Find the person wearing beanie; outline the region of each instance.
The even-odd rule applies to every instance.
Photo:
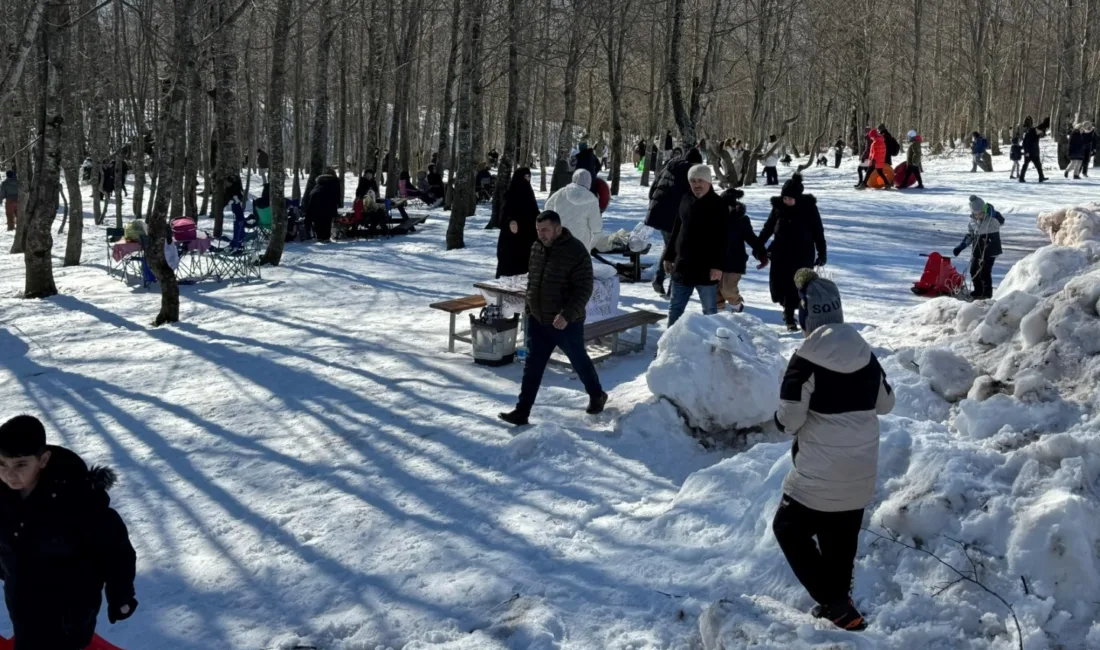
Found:
[[[594,279],[589,249],[564,228],[559,215],[551,210],[546,210],[537,216],[536,227],[538,242],[531,247],[526,298],[527,321],[526,332],[528,353],[525,363],[520,393],[515,410],[498,414],[500,419],[515,426],[526,425],[548,363],[555,348],[560,348],[569,359],[590,398],[587,414],[601,413],[608,398],[602,387],[596,370],[585,348],[584,327],[587,305],[593,293]]]
[[[1084,128],[1084,123],[1075,126],[1069,137],[1069,142],[1068,153],[1070,162],[1064,174],[1067,179],[1072,172],[1074,180],[1080,180],[1081,172],[1087,158],[1089,148],[1086,142],[1086,138],[1091,141],[1091,132],[1087,137]]]
[[[668,163],[660,173],[649,193],[649,205],[645,224],[661,232],[666,251],[669,245],[671,235],[683,198],[692,192],[688,181],[688,173],[692,166],[703,162],[701,155],[696,149],[690,149],[685,159],[677,158]],[[668,298],[664,285],[666,275],[663,264],[658,264],[656,275],[652,284],[654,290],[658,295]]]
[[[600,212],[598,198],[591,190],[592,178],[588,171],[579,167],[572,175],[572,182],[552,194],[545,203],[544,210],[557,213],[564,227],[589,250],[597,246],[602,234],[602,216]]]
[[[854,564],[864,512],[875,491],[880,431],[879,416],[890,413],[896,400],[885,374],[870,347],[856,329],[844,322],[841,297],[836,285],[806,267],[795,274],[795,281],[803,306],[801,320],[805,340],[791,358],[781,383],[780,404],[774,419],[779,429],[795,437],[791,450],[792,467],[784,479],[782,495],[771,529],[794,574],[817,604],[810,614],[829,620],[839,628],[852,631],[863,630],[867,624],[851,599]]]
[[[704,314],[717,314],[717,285],[721,278],[726,249],[729,209],[713,190],[711,168],[702,164],[696,164],[689,169],[688,176],[691,192],[682,199],[669,243],[663,254],[661,263],[665,271],[672,276],[670,291],[669,328],[673,326],[683,314],[692,294],[698,292]]]
[[[720,197],[726,205],[728,212],[726,249],[721,269],[722,275],[718,285],[717,298],[717,309],[721,311],[727,307],[734,313],[741,313],[744,308],[744,301],[739,290],[739,281],[746,272],[748,257],[745,248],[747,243],[751,248],[754,256],[762,265],[767,259],[767,253],[753,229],[744,205],[739,199],[743,197],[743,192],[735,187],[724,191]]]
[[[800,304],[797,288],[794,284],[794,275],[798,269],[805,267],[823,266],[827,263],[825,234],[816,199],[813,195],[804,194],[801,175],[796,174],[784,185],[781,196],[771,198],[772,210],[760,234],[760,241],[766,244],[774,235],[774,240],[767,247],[767,259],[771,266],[769,279],[770,291],[773,302],[782,306],[784,321],[789,331],[798,331],[794,313]]]
[[[7,230],[12,231],[16,229],[17,222],[20,185],[14,170],[8,170],[4,181],[0,183],[0,200],[4,200],[7,225]]]
[[[969,198],[969,206],[971,217],[966,235],[962,241],[954,250],[954,256],[958,257],[968,247],[971,252],[970,273],[973,287],[971,298],[976,300],[992,298],[993,292],[992,270],[997,256],[1003,253],[1000,235],[1000,228],[1004,223],[1004,217],[991,206],[978,197],[973,195]]]
[[[916,178],[918,190],[924,188],[921,174],[922,170],[922,138],[914,131],[910,131],[909,142],[909,146],[907,152],[905,168],[905,177],[899,180],[901,181],[896,187],[903,188],[908,187],[912,178]]]
[[[134,592],[136,556],[125,525],[111,505],[107,491],[117,479],[112,469],[89,466],[72,450],[47,444],[45,428],[36,417],[21,414],[0,425],[0,570],[3,574],[5,598],[17,648],[36,650],[81,650],[91,643],[105,590],[109,620],[112,624],[130,617],[138,605]]]

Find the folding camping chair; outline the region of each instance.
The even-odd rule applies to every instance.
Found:
[[[235,218],[232,238],[220,237],[217,247],[212,247],[209,253],[211,261],[211,272],[217,280],[241,278],[247,281],[254,277],[262,280],[259,264],[261,250],[257,219],[253,214],[247,217],[239,216]]]

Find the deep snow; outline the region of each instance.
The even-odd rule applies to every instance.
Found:
[[[696,442],[671,403],[655,399],[646,376],[658,348],[604,362],[598,370],[612,398],[604,415],[587,417],[579,384],[567,370],[548,371],[530,429],[518,433],[499,425],[494,415],[514,403],[521,369],[474,366],[464,348],[446,354],[447,318],[427,303],[474,292],[472,282],[492,278],[495,240],[483,210],[468,224],[466,250],[443,251],[444,214],[436,212],[420,233],[392,241],[290,245],[282,265],[250,284],[184,286],[179,325],[152,329],[159,296],[106,277],[103,232],[88,221],[83,268],[56,269],[61,296],[45,301],[21,301],[22,258],[0,257],[0,417],[27,411],[44,417],[52,440],[117,469],[122,479],[112,494],[139,551],[138,611],[132,620],[99,631],[129,650],[316,646],[328,650],[727,648],[1016,648],[1014,627],[1000,603],[972,586],[956,585],[934,596],[953,576],[930,558],[863,534],[854,596],[873,624],[862,636],[836,631],[802,613],[811,603],[784,563],[769,527],[789,460],[789,442],[765,429],[735,451],[709,452]],[[964,550],[945,536],[969,543],[983,578],[1017,608],[1028,649],[1100,646],[1097,499],[1100,450],[1095,423],[1097,356],[1060,323],[1096,327],[1094,284],[1066,277],[1089,269],[1089,251],[1036,254],[1011,289],[1032,292],[1042,303],[1017,296],[1007,303],[922,302],[907,290],[924,265],[919,252],[951,250],[965,234],[968,195],[978,193],[1005,214],[1005,254],[994,270],[998,283],[1014,262],[1051,241],[1036,225],[1037,213],[1094,199],[1098,181],[1017,184],[1003,172],[969,175],[968,156],[928,160],[924,192],[855,192],[851,159],[839,170],[810,168],[804,184],[819,200],[829,242],[829,276],[840,285],[848,320],[865,328],[899,393],[896,414],[884,418],[878,492],[866,522],[927,545],[956,567],[970,566]],[[735,332],[757,331],[764,348],[788,355],[800,339],[780,331],[781,314],[768,301],[766,272],[751,271],[741,285],[753,317],[736,318]],[[605,220],[605,231],[630,230],[645,214],[645,191],[630,171]],[[666,309],[646,283],[621,287],[624,308]],[[745,192],[749,215],[759,230],[775,188],[757,186]],[[973,367],[973,383],[935,368],[954,357]],[[683,368],[685,387],[705,377]],[[684,318],[685,329],[713,319]],[[721,399],[721,385],[699,389]],[[684,344],[700,346],[703,330]]]

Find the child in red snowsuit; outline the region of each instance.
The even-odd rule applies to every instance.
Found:
[[[886,147],[885,140],[881,133],[876,129],[873,128],[868,130],[868,137],[870,140],[870,148],[868,158],[868,163],[871,168],[857,187],[859,189],[865,189],[872,173],[877,173],[882,180],[884,188],[892,188],[893,186],[887,179],[883,170],[886,164]]]

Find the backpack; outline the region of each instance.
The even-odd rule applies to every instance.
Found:
[[[893,157],[899,155],[900,151],[900,144],[892,134],[888,133],[885,136],[886,149],[889,156]]]

